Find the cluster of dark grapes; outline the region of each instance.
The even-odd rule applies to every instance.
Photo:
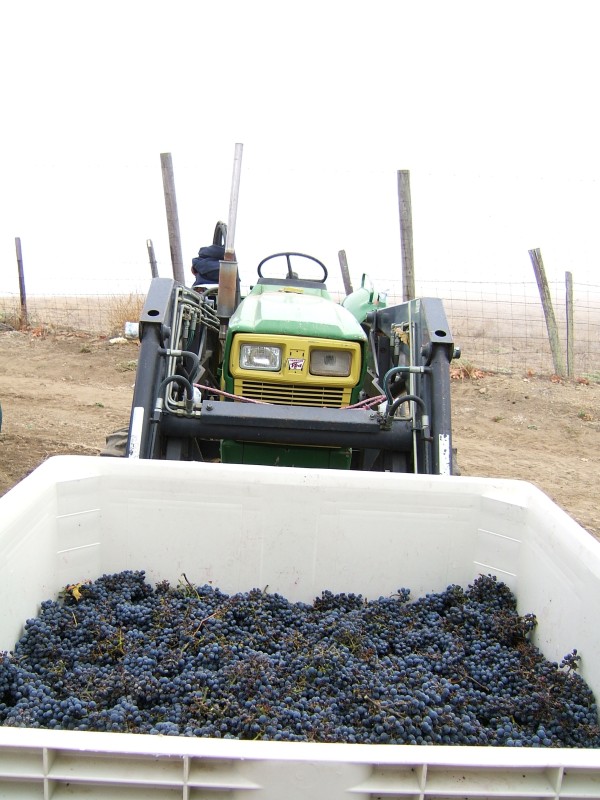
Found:
[[[361,595],[324,593],[311,604],[290,602],[279,595],[256,590],[229,596],[210,586],[195,587],[186,580],[174,588],[165,581],[151,588],[142,572],[127,571],[67,590],[59,600],[43,602],[39,617],[29,620],[13,653],[0,656],[0,722],[3,726],[144,733],[182,736],[327,742],[600,748],[600,733],[594,695],[575,669],[579,658],[575,651],[560,664],[547,661],[528,639],[536,618],[518,615],[514,596],[503,583],[483,575],[465,590],[455,585],[412,602],[405,588],[393,596],[367,601]]]

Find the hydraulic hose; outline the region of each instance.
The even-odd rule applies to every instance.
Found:
[[[184,359],[188,359],[192,361],[192,368],[186,370],[188,376],[193,376],[198,370],[200,363],[199,357],[195,352],[186,350],[163,349],[159,350],[160,355],[176,357],[181,357]],[[191,384],[191,380],[189,377],[188,379]]]
[[[423,437],[425,441],[424,450],[424,470],[426,474],[430,474],[430,460],[427,443],[431,441],[429,430],[429,420],[425,403],[422,398],[416,395],[407,394],[400,397],[390,404],[388,403],[386,414],[388,420],[392,419],[398,407],[405,402],[415,402],[421,409],[421,420]]]
[[[394,400],[391,393],[390,386],[390,380],[395,374],[404,373],[420,373],[431,372],[431,368],[427,367],[420,367],[398,366],[391,369],[384,375],[383,386],[388,403],[386,414],[387,419],[391,419],[394,415],[399,406],[405,402],[415,402],[421,408],[421,414],[423,430],[423,434],[427,439],[429,426],[429,421],[426,404],[420,396],[412,394],[403,395]]]
[[[392,418],[399,406],[406,402],[415,402],[420,406],[422,413],[422,417],[427,418],[426,410],[427,411],[425,403],[420,396],[407,394],[400,397],[388,404],[388,407],[385,415]]]
[[[383,380],[383,388],[389,403],[392,403],[394,399],[392,396],[390,386],[390,379],[397,374],[421,374],[431,372],[431,368],[427,366],[418,367],[404,366],[398,366],[392,368],[385,373]]]
[[[163,402],[162,395],[167,386],[171,383],[178,383],[182,385],[186,393],[186,410],[190,413],[193,409],[193,387],[190,381],[185,377],[181,375],[172,375],[163,379],[158,389],[157,396],[157,400],[155,410],[155,416],[162,413]]]

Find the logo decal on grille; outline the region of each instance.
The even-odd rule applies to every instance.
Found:
[[[303,358],[288,358],[288,369],[295,371],[300,371],[304,368],[305,359]]]

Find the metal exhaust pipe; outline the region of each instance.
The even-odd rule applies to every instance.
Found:
[[[224,258],[220,263],[219,284],[217,307],[217,314],[224,325],[234,311],[236,302],[238,269],[235,252],[235,232],[237,213],[243,144],[236,142],[235,149],[229,212]]]

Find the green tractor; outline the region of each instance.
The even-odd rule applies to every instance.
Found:
[[[266,465],[441,474],[452,474],[450,395],[450,363],[456,352],[441,300],[431,298],[416,299],[389,307],[363,274],[360,288],[338,303],[326,289],[328,270],[320,260],[302,253],[286,252],[268,256],[258,264],[256,284],[241,298],[236,265],[226,249],[219,284],[196,291],[168,278],[153,279],[140,319],[140,348],[126,452],[128,458],[190,460]],[[218,223],[214,239],[226,236],[227,225]]]
[[[242,298],[234,246],[242,146],[236,143],[228,225],[218,222],[212,239],[223,259],[196,274],[214,282],[189,288],[172,279],[154,278],[139,321],[140,351],[125,453],[128,458],[209,461],[240,464],[442,474],[452,474],[452,457],[449,365],[456,353],[441,301],[432,298],[416,299],[389,307],[363,274],[360,288],[338,303],[327,291],[328,268],[316,257],[290,251],[267,256],[258,264],[256,285]]]

